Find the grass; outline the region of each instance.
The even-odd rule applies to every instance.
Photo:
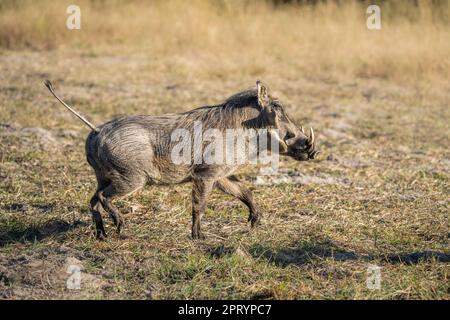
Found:
[[[449,44],[444,8],[439,11],[443,18],[432,21],[412,10],[382,7],[387,17],[380,32],[369,32],[365,27],[364,8],[352,3],[337,8],[333,3],[310,7],[258,5],[250,1],[246,6],[224,2],[214,5],[198,1],[189,6],[179,2],[122,3],[106,6],[87,1],[79,3],[82,9],[82,30],[72,32],[55,26],[66,17],[58,18],[64,3],[49,7],[47,1],[22,1],[11,16],[11,3],[0,9],[0,26],[15,29],[10,39],[0,30],[0,213],[0,297],[6,299],[62,298],[67,299],[179,299],[212,299],[448,299],[449,249],[448,243],[449,139]],[[208,239],[194,242],[190,238],[190,185],[149,187],[116,203],[125,215],[126,225],[122,239],[116,236],[110,223],[108,240],[100,243],[93,238],[88,202],[95,188],[93,173],[85,161],[84,140],[89,131],[55,102],[41,82],[51,78],[58,93],[96,125],[121,114],[158,114],[185,111],[198,106],[220,102],[230,95],[254,85],[256,79],[263,79],[286,104],[287,113],[299,124],[314,127],[322,154],[318,159],[304,164],[283,158],[280,170],[294,183],[255,185],[258,168],[247,168],[238,175],[251,188],[264,211],[263,225],[253,231],[246,222],[247,210],[235,200],[216,191],[212,196],[202,225]],[[68,257],[83,266],[81,290],[66,289]],[[381,290],[366,288],[367,268],[371,265],[381,266]],[[37,29],[37,11],[47,17]],[[121,19],[133,13],[133,21]]]

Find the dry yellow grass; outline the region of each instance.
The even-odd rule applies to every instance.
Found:
[[[82,13],[82,30],[70,31],[65,28],[66,10],[71,1],[23,1],[5,2],[0,9],[0,47],[44,50],[56,48],[91,50],[97,53],[124,52],[140,52],[153,56],[167,55],[173,57],[193,55],[201,59],[217,59],[222,65],[239,63],[244,64],[257,60],[268,66],[280,62],[285,68],[279,72],[291,72],[293,77],[298,73],[336,72],[369,77],[396,77],[405,79],[437,76],[448,79],[450,71],[450,38],[449,27],[450,5],[448,1],[439,1],[433,8],[430,1],[420,1],[421,6],[413,6],[410,1],[387,2],[382,5],[382,30],[376,31],[366,29],[366,5],[352,1],[346,1],[339,5],[331,1],[313,6],[274,6],[270,1],[152,1],[118,1],[98,2],[84,0],[78,2]]]

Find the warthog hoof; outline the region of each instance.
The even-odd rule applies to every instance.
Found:
[[[257,226],[260,225],[261,221],[261,215],[257,214],[259,215],[250,215],[248,219],[249,222],[251,222],[251,226],[252,228]]]
[[[103,230],[97,230],[96,232],[96,236],[97,240],[103,241],[106,240],[107,236],[105,231]]]
[[[117,234],[120,235],[122,231],[124,225],[123,220],[120,220],[117,226]]]
[[[206,239],[205,235],[200,231],[193,231],[192,234],[192,238],[195,239],[203,240]]]

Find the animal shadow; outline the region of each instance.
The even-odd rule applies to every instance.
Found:
[[[349,261],[354,260],[383,263],[398,264],[416,264],[421,262],[434,260],[440,262],[446,263],[450,262],[450,253],[427,250],[411,252],[403,252],[384,254],[364,254],[342,249],[333,244],[330,240],[319,243],[299,243],[287,247],[275,249],[261,245],[254,245],[249,249],[249,253],[256,259],[264,259],[271,263],[281,267],[286,267],[290,265],[303,265],[313,263],[328,258],[332,258],[337,261]]]
[[[25,227],[20,226],[0,225],[0,248],[12,243],[24,243],[32,241],[40,241],[46,238],[63,234],[69,231],[87,224],[88,223],[78,220],[70,223],[61,219],[52,219],[39,226],[34,225]]]

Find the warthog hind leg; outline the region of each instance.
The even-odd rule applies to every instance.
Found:
[[[112,198],[116,196],[120,196],[121,194],[116,191],[112,185],[110,185],[98,193],[101,203],[112,219],[114,224],[117,228],[117,232],[120,234],[124,224],[124,221],[122,216],[119,211],[112,203]]]
[[[96,235],[97,239],[103,239],[107,236],[106,235],[102,218],[101,213],[104,209],[96,192],[94,196],[91,198],[90,203],[91,208],[92,212],[92,218],[94,223]]]

